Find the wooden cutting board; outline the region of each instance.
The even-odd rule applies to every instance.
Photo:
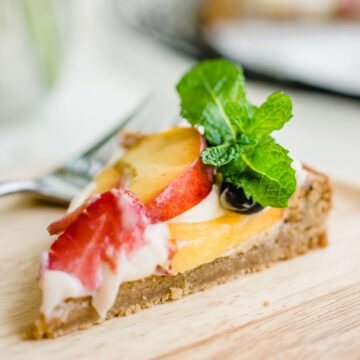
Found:
[[[360,189],[343,183],[334,183],[335,197],[334,210],[329,222],[330,246],[324,250],[318,250],[290,261],[278,263],[263,272],[244,276],[208,291],[192,295],[178,301],[154,307],[129,317],[115,319],[98,326],[54,340],[32,341],[22,341],[21,334],[37,315],[41,295],[35,283],[39,265],[40,253],[49,246],[50,239],[46,231],[47,224],[63,214],[63,209],[44,205],[18,195],[0,201],[0,359],[146,359],[150,358],[175,359],[360,359]]]

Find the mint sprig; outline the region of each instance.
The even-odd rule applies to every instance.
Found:
[[[177,90],[181,100],[181,114],[191,125],[203,127],[205,137],[209,146],[201,154],[201,159],[205,163],[216,167],[218,172],[222,174],[224,180],[244,189],[246,196],[263,206],[267,206],[283,208],[288,206],[288,200],[296,189],[295,172],[291,166],[292,160],[288,155],[288,151],[275,142],[270,134],[275,130],[280,130],[292,116],[292,102],[290,97],[281,92],[277,92],[269,96],[261,106],[257,107],[251,104],[246,98],[244,78],[241,69],[227,60],[222,59],[205,61],[195,66],[182,77],[177,86]]]
[[[177,86],[177,90],[181,98],[181,114],[190,124],[203,126],[205,130],[205,137],[210,145],[219,145],[223,143],[235,141],[237,136],[236,126],[226,112],[225,107],[226,103],[230,100],[241,102],[245,101],[244,82],[243,72],[235,65],[225,60],[219,60],[215,61],[207,61],[200,63],[183,76]]]
[[[209,147],[202,151],[201,156],[203,163],[214,166],[221,166],[226,164],[237,158],[239,155],[239,151],[241,151],[241,148],[235,145],[225,143],[225,144]]]

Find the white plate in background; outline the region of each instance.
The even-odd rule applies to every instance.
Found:
[[[207,42],[218,52],[241,63],[247,68],[258,73],[282,79],[286,79],[337,91],[352,95],[360,96],[360,23],[343,22],[321,23],[304,23],[257,21],[243,21],[219,23],[204,31],[204,36]]]

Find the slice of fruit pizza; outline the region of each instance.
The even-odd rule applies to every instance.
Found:
[[[280,129],[292,116],[292,100],[281,92],[274,93],[259,107],[247,101],[241,69],[226,60],[213,60],[200,63],[183,76],[176,87],[181,101],[181,115],[191,126],[171,129],[165,132],[143,136],[131,136],[132,144],[125,149],[122,156],[112,160],[94,179],[92,183],[73,201],[65,217],[49,226],[49,233],[57,236],[49,251],[43,254],[39,280],[42,296],[40,314],[28,335],[33,338],[57,337],[116,316],[124,315],[216,285],[243,273],[259,270],[276,261],[287,259],[327,244],[325,221],[331,206],[331,188],[327,177],[301,164],[273,139],[271,132]]]

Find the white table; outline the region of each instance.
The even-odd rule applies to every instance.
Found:
[[[85,0],[78,0],[76,9],[72,40],[69,45],[67,60],[57,87],[34,113],[16,121],[0,124],[0,141],[2,152],[0,159],[0,174],[58,163],[85,147],[112,126],[120,118],[135,106],[150,89],[160,87],[175,98],[174,84],[182,72],[190,66],[191,61],[162,47],[148,39],[132,33],[124,26],[117,24],[105,10],[103,2],[94,0],[91,5]],[[294,118],[279,135],[280,142],[305,162],[333,175],[360,184],[360,104],[353,101],[330,96],[300,91],[283,89],[294,98]],[[267,95],[276,90],[275,87],[248,81],[248,90],[250,98],[256,103],[264,100]]]

